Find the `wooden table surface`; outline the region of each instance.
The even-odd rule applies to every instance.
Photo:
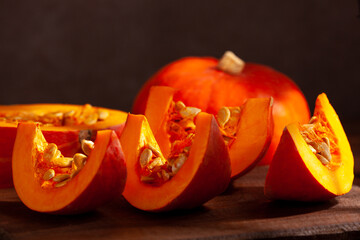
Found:
[[[75,216],[56,216],[34,212],[28,209],[21,203],[13,189],[0,189],[0,239],[48,239],[52,240],[63,239],[200,239],[266,239],[270,238],[291,239],[360,239],[360,180],[358,176],[350,193],[327,202],[317,203],[304,203],[279,201],[271,202],[263,196],[263,188],[267,167],[257,167],[250,173],[234,182],[225,193],[213,199],[197,209],[192,210],[158,214],[143,212],[132,207],[123,199],[118,199],[92,212]],[[349,137],[356,160],[359,160],[360,134]],[[357,162],[355,172],[359,174]]]

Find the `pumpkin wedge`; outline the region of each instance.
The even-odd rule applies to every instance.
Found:
[[[200,113],[196,119],[196,129],[194,133],[187,135],[183,141],[174,144],[169,156],[165,158],[153,135],[145,116],[129,114],[125,127],[120,139],[127,162],[128,177],[123,195],[130,204],[141,210],[158,212],[179,209],[187,209],[199,206],[224,191],[229,184],[231,171],[229,158],[226,146],[213,116],[205,113]]]
[[[34,211],[57,214],[72,214],[84,212],[95,208],[115,197],[120,196],[125,185],[126,177],[126,168],[121,146],[119,140],[114,131],[110,130],[97,131],[95,143],[89,140],[82,140],[82,147],[83,153],[76,153],[72,158],[64,157],[57,147],[55,143],[48,143],[45,139],[38,124],[30,122],[28,123],[20,123],[18,127],[13,153],[13,159],[12,164],[14,185],[17,193],[22,202],[28,207]]]
[[[297,123],[290,124],[284,130],[281,140],[269,169],[266,179],[265,188],[265,195],[272,199],[276,199],[306,201],[323,201],[350,192],[354,176],[353,171],[354,161],[350,145],[337,114],[329,102],[326,94],[322,93],[317,97],[314,114],[309,123],[301,125]]]
[[[120,136],[127,114],[121,111],[91,106],[90,104],[83,105],[55,104],[26,104],[24,105],[14,105],[0,106],[0,188],[9,187],[13,186],[11,164],[11,159],[16,133],[16,127],[19,122],[38,122],[44,135],[46,140],[57,145],[64,156],[71,156],[80,149],[80,140],[94,134],[91,130],[106,129],[112,129]]]
[[[227,147],[228,146],[232,170],[231,177],[234,179],[243,175],[252,169],[265,155],[270,145],[273,132],[273,126],[272,109],[273,103],[272,98],[249,98],[242,106],[236,107],[222,107],[218,112],[216,118]],[[185,135],[189,133],[193,133],[195,128],[194,121],[194,116],[202,110],[189,106],[180,101],[173,101],[173,97],[176,92],[173,88],[162,86],[153,86],[150,91],[145,113],[155,137],[159,144],[164,155],[167,156],[170,152],[172,142],[181,139]]]

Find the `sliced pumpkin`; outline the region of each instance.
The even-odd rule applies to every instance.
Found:
[[[114,131],[110,130],[97,131],[95,142],[83,140],[82,145],[83,153],[77,153],[71,158],[64,156],[54,143],[48,143],[45,139],[38,124],[30,122],[26,123],[20,123],[18,127],[13,153],[13,159],[12,163],[14,186],[19,197],[26,206],[35,211],[57,214],[71,214],[84,212],[95,208],[121,194],[125,185],[126,177],[126,169],[125,162],[120,143]]]
[[[229,183],[231,170],[228,152],[215,120],[211,114],[201,113],[196,118],[196,127],[195,132],[189,135],[178,144],[174,144],[173,148],[170,151],[169,157],[165,157],[153,135],[145,116],[129,114],[124,130],[120,138],[127,161],[128,178],[123,195],[130,204],[137,208],[147,211],[165,211],[177,209],[186,209],[195,207],[204,203],[224,191],[227,187]]]
[[[58,147],[65,156],[71,156],[79,150],[80,146],[80,139],[87,138],[94,134],[93,130],[106,129],[111,129],[115,131],[118,136],[121,134],[127,114],[121,111],[97,107],[94,107],[88,104],[82,106],[78,105],[60,104],[27,104],[23,105],[14,105],[0,106],[0,188],[13,186],[11,164],[11,159],[16,133],[17,124],[21,122],[37,122],[41,128],[46,140],[57,145]]]
[[[322,93],[317,97],[314,114],[309,123],[301,125],[297,123],[290,124],[284,130],[281,140],[269,169],[266,179],[265,188],[265,195],[272,199],[296,200],[301,201],[318,201],[327,200],[337,196],[345,194],[351,190],[354,177],[353,171],[354,161],[352,152],[347,138],[337,114],[331,105],[325,93]]]

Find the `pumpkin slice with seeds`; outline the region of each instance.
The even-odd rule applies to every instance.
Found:
[[[104,129],[111,129],[116,131],[119,137],[123,128],[123,123],[125,122],[127,114],[121,111],[92,106],[89,104],[81,105],[59,104],[25,104],[23,105],[14,105],[0,106],[0,142],[2,143],[0,146],[0,188],[7,187],[11,187],[13,183],[12,178],[11,161],[12,151],[15,139],[17,124],[21,122],[37,122],[41,128],[46,140],[57,145],[62,154],[66,156],[72,156],[80,147],[80,141],[88,135],[91,135],[93,130]]]
[[[216,119],[225,142],[229,150],[232,171],[231,176],[234,179],[243,175],[255,167],[258,162],[265,156],[266,152],[270,145],[273,132],[272,110],[273,98],[249,98],[242,106],[230,107],[222,107],[218,112]],[[174,144],[181,144],[187,136],[195,131],[194,119],[201,109],[189,106],[180,101],[173,101],[173,96],[176,95],[176,90],[169,87],[159,86],[155,86],[150,89],[145,115],[148,118],[150,126],[165,156],[168,156]]]
[[[193,121],[196,128],[175,136],[172,140],[172,146],[169,151],[169,155],[165,156],[154,137],[145,116],[129,114],[125,127],[120,139],[122,144],[127,163],[128,177],[123,195],[130,204],[137,208],[147,211],[165,211],[177,209],[193,208],[202,204],[224,191],[227,187],[230,181],[230,176],[231,172],[228,151],[216,122],[212,115],[205,113],[198,113]]]
[[[120,196],[124,188],[126,179],[126,168],[121,146],[118,138],[114,131],[110,130],[102,130],[97,132],[95,142],[88,140],[82,140],[81,145],[81,152],[77,152],[71,157],[65,157],[56,144],[47,142],[42,133],[39,125],[31,122],[19,123],[14,147],[12,164],[14,184],[17,193],[22,202],[31,209],[36,211],[57,214],[71,214],[84,212],[95,208],[115,197]]]
[[[321,93],[317,98],[315,108],[314,115],[308,124],[301,125],[297,123],[290,124],[285,128],[267,175],[265,186],[265,193],[269,198],[276,199],[307,201],[318,201],[327,200],[337,196],[342,195],[350,191],[354,176],[353,171],[354,161],[351,149],[347,138],[340,121],[335,111],[331,105],[325,93]]]

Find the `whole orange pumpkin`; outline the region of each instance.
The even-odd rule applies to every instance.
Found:
[[[272,96],[274,99],[273,111],[274,123],[274,133],[272,142],[267,153],[261,162],[263,164],[269,164],[272,158],[281,136],[283,130],[286,125],[292,122],[297,122],[304,123],[308,121],[310,116],[310,112],[306,99],[297,85],[289,78],[283,74],[267,66],[251,63],[245,63],[231,52],[226,52],[220,60],[210,57],[187,57],[171,63],[160,70],[151,78],[147,81],[138,94],[134,102],[133,109],[134,113],[144,113],[150,87],[153,86],[169,86],[178,90],[174,98],[175,101],[182,100],[186,105],[197,107],[209,113],[216,114],[219,109],[224,106],[239,106],[243,104],[247,98],[264,97],[268,97]]]

